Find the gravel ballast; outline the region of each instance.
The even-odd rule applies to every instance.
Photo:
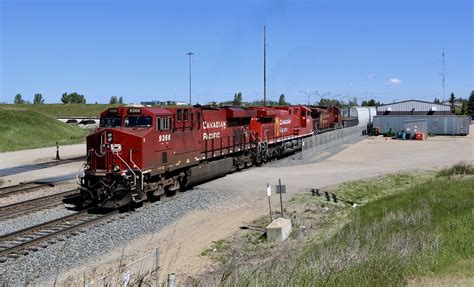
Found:
[[[61,242],[56,243],[45,248],[16,259],[9,259],[5,262],[0,264],[0,285],[10,285],[15,286],[29,284],[36,285],[51,279],[62,272],[105,254],[115,247],[144,235],[156,232],[175,221],[188,212],[194,210],[204,210],[216,205],[224,200],[224,195],[198,190],[191,190],[173,197],[168,200],[158,202],[148,205],[129,213],[125,216],[117,215],[117,220],[110,223],[99,225],[89,228],[85,232]]]
[[[24,215],[16,218],[8,219],[3,222],[0,222],[0,236],[3,235],[30,227],[69,215],[78,211],[68,210],[62,206],[58,206],[58,207],[50,209],[43,210],[29,214]]]

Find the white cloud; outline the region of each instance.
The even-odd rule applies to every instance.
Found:
[[[396,78],[392,78],[390,79],[386,82],[383,84],[386,86],[400,85],[403,82],[400,79]]]

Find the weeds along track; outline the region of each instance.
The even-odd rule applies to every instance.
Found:
[[[39,189],[47,187],[52,187],[55,185],[51,184],[30,183],[22,183],[17,185],[5,187],[0,188],[0,198],[7,197],[14,195],[28,192],[32,192]]]
[[[37,250],[41,248],[45,248],[49,245],[59,241],[64,241],[71,236],[78,235],[85,228],[91,226],[107,219],[111,219],[112,216],[118,214],[118,210],[103,214],[94,214],[89,212],[92,210],[85,210],[64,217],[43,223],[17,231],[4,235],[0,236],[0,262],[5,262],[8,257],[17,258],[21,256]]]
[[[0,207],[0,220],[5,220],[5,219],[33,212],[43,209],[50,208],[61,204],[64,197],[71,195],[78,194],[80,190],[77,189],[73,189],[49,195],[15,203],[14,204],[6,205]]]

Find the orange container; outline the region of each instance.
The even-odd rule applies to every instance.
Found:
[[[418,140],[424,140],[424,133],[418,132],[416,133],[415,134],[415,139]]]

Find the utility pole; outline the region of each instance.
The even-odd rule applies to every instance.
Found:
[[[264,24],[264,94],[263,105],[266,106],[266,27]]]
[[[443,47],[442,58],[442,63],[443,67],[442,78],[443,96],[443,103],[445,100],[445,52]]]
[[[191,64],[192,56],[195,54],[191,52],[187,52],[189,53],[185,54],[189,56],[189,104],[192,105],[192,98],[191,94],[192,84],[192,75]]]

